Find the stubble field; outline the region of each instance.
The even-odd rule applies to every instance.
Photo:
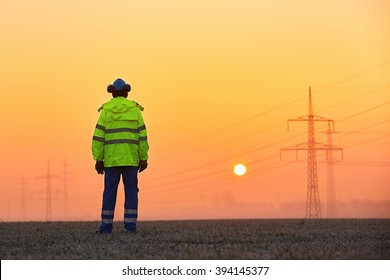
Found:
[[[147,221],[139,222],[137,234],[124,234],[121,222],[116,222],[113,233],[109,235],[95,234],[99,222],[4,222],[0,223],[0,256],[1,260],[10,259],[81,259],[85,260],[110,259],[232,259],[293,259],[297,260],[308,259],[358,259],[362,260],[375,259],[390,259],[390,219],[342,219],[330,220],[277,219],[273,220],[209,220],[187,221]]]

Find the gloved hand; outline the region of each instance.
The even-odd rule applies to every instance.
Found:
[[[139,172],[141,172],[145,170],[148,166],[147,160],[140,160],[139,163]]]
[[[98,174],[103,174],[104,172],[104,162],[102,161],[96,161],[95,167],[95,171],[96,170]]]

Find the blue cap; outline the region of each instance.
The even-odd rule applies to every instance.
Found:
[[[120,91],[122,90],[127,83],[123,80],[119,78],[120,79],[117,79],[114,81],[112,85],[114,86],[115,90]]]

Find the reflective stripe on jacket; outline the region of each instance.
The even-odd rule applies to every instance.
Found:
[[[105,167],[122,166],[139,166],[139,160],[147,160],[149,147],[147,139],[147,134],[146,129],[140,108],[142,108],[135,101],[129,100],[123,97],[117,97],[112,99],[101,107],[99,119],[95,128],[92,143],[92,151],[94,160],[99,161],[104,161]]]

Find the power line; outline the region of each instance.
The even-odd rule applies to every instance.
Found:
[[[337,139],[345,137],[351,134],[354,134],[373,127],[378,126],[390,121],[390,119],[386,119],[388,120],[384,120],[374,124],[363,127],[364,128],[357,129],[353,131],[345,132],[346,133],[335,138]]]
[[[215,179],[210,181],[193,183],[190,185],[182,185],[178,187],[175,187],[168,189],[155,190],[151,193],[147,191],[146,192],[148,196],[155,194],[157,195],[162,192],[167,192],[175,190],[183,190],[180,192],[174,191],[174,197],[181,194],[185,196],[186,193],[192,196],[195,193],[204,192],[209,190],[209,188],[206,190],[203,188],[199,188],[200,185],[209,185],[216,182],[220,183],[223,182],[229,182],[233,181],[229,178],[229,179],[225,179],[221,181],[221,179]],[[304,171],[308,167],[302,167],[289,172],[283,172],[282,175],[276,175],[271,177],[265,178],[262,182],[264,185],[264,182],[271,182],[274,180],[280,181],[280,178],[288,174],[293,174]],[[361,145],[381,139],[388,137],[390,137],[390,134],[388,134],[383,136],[377,137],[366,141],[362,141],[358,143],[344,147],[344,149],[355,147]],[[259,172],[252,172],[251,178],[253,178],[260,175],[265,174],[264,170],[259,170]],[[289,163],[273,167],[267,166],[269,170],[279,168],[285,166],[291,165],[291,162]],[[217,173],[227,172],[227,169],[225,169],[213,173]],[[303,158],[298,160],[298,162],[302,162],[308,159],[307,158]],[[193,178],[189,178],[185,182],[193,182]],[[224,188],[229,188],[228,184],[224,184]],[[274,156],[275,159],[280,156]],[[171,201],[173,200],[169,199],[165,201]],[[245,189],[245,186],[241,187]]]
[[[291,101],[287,101],[276,106],[270,109],[260,113],[253,116],[231,124],[197,137],[166,147],[156,151],[159,152],[173,148],[177,148],[179,146],[201,139],[211,136],[229,129],[242,124],[253,120],[272,112],[283,108],[289,105],[293,104],[306,98],[306,95],[304,95]],[[390,63],[390,60],[389,60],[382,63],[365,70],[342,80],[338,81],[315,92],[312,94],[314,95],[332,88],[347,81],[351,80],[355,78],[363,75],[374,70]]]
[[[368,166],[377,167],[388,167],[390,166],[390,162],[381,162],[363,161],[345,161],[341,162],[342,165],[351,166],[365,166],[370,167]]]
[[[196,149],[190,151],[184,154],[184,155],[195,153],[201,151],[222,145],[228,143],[230,143],[239,139],[245,138],[257,134],[273,129],[283,126],[283,124],[279,124],[279,125],[269,127],[263,130],[257,131],[248,135],[237,137],[233,139],[230,139],[226,141],[217,143],[209,146]],[[360,95],[341,102],[318,111],[319,112],[325,111],[347,103],[355,100],[372,94],[382,90],[390,87],[390,85],[384,85],[386,86],[377,87],[373,90]],[[162,160],[166,160],[179,157],[183,155],[183,154],[179,154],[177,155],[162,159]],[[378,108],[384,106],[385,106],[389,103],[385,103],[378,106]],[[376,109],[377,108],[372,108],[368,110],[368,111]],[[246,120],[235,123],[238,124],[243,122]],[[303,98],[299,98],[299,101],[300,100],[306,97],[301,97]],[[337,121],[339,122],[344,120],[344,119]],[[358,114],[365,113],[363,112],[362,112]],[[257,116],[253,117],[254,118]]]
[[[210,162],[189,168],[190,169],[183,170],[169,174],[165,175],[162,177],[153,178],[144,182],[146,184],[155,181],[165,180],[166,178],[173,177],[177,175],[182,175],[182,174],[205,168],[207,168],[212,165],[232,159],[245,154],[249,154],[259,150],[271,147],[293,139],[301,136],[307,133],[301,133],[301,134],[282,140],[258,147],[252,149],[240,151],[232,155]],[[337,122],[341,122],[346,120],[379,108],[390,104],[390,100],[389,102],[384,103],[367,109],[351,115],[340,120]],[[357,130],[354,132],[360,131],[377,125],[379,124],[377,124]],[[280,135],[276,136],[271,138],[271,139],[279,137]],[[385,122],[387,121],[382,121]]]
[[[177,187],[173,187],[168,189],[164,188],[162,190],[161,187],[174,185],[175,184],[190,182],[194,182],[194,180],[202,179],[205,178],[210,177],[214,175],[226,172],[228,171],[225,167],[224,169],[212,172],[212,173],[203,174],[198,176],[193,176],[190,178],[186,178],[174,181],[168,182],[163,184],[159,184],[159,189],[158,190],[154,189],[152,193],[160,193],[161,191],[165,192],[170,191],[181,189],[184,189],[186,192],[188,187],[189,186],[185,187],[181,186]],[[361,142],[354,145],[347,146],[346,148],[348,148],[366,143],[385,137],[389,136],[387,135],[386,135],[382,137],[379,137],[366,141]],[[385,120],[378,123],[368,126],[362,128],[356,131],[358,131],[363,130],[369,128],[382,124],[390,120]],[[264,158],[251,162],[248,164],[253,164],[257,162],[262,162],[270,159],[277,158],[277,156],[270,156],[272,157]],[[212,182],[208,181],[206,182],[196,183],[197,186],[206,184],[210,184]],[[267,168],[279,168],[283,166],[278,165],[274,167],[270,167],[270,165],[267,165]],[[263,170],[259,172],[254,172],[257,173],[264,173]],[[269,146],[277,145],[274,143]],[[193,187],[194,183],[190,185]],[[252,178],[254,173],[251,174]],[[220,182],[219,178],[217,182]],[[151,193],[150,192],[147,191],[147,193]]]
[[[373,141],[374,141],[385,138],[390,136],[390,133],[388,134],[381,136],[368,140],[357,143],[349,146],[344,149],[346,149],[349,148],[347,149],[354,147],[364,144],[369,143]]]
[[[383,103],[379,105],[375,106],[365,110],[349,116],[344,118],[340,120],[337,121],[340,122],[344,121],[348,119],[350,119],[357,116],[374,110],[385,106],[390,104],[390,101]]]
[[[368,69],[354,75],[339,81],[328,86],[327,86],[320,90],[312,94],[314,95],[320,92],[327,90],[345,82],[351,80],[355,78],[363,75],[374,70],[383,66],[390,63],[390,60],[389,60],[377,65],[372,67]]]
[[[380,87],[373,90],[360,95],[354,97],[336,104],[320,110],[317,112],[320,112],[335,108],[335,107],[346,104],[347,103],[358,99],[372,94],[387,88],[390,88],[390,85],[387,85]]]
[[[259,150],[274,146],[274,145],[288,141],[297,137],[301,136],[302,134],[294,136],[293,136],[286,140],[286,139],[267,145],[257,147],[253,149],[241,151],[227,157],[226,157],[203,164],[189,168],[190,169],[183,170],[169,174],[165,175],[161,178],[161,177],[151,179],[144,182],[145,183],[149,183],[153,181],[157,181],[185,173],[192,172],[195,170],[206,168],[212,165],[232,159],[236,158],[237,156],[241,156],[245,154],[249,154]],[[280,135],[276,136],[279,137]]]
[[[333,84],[327,87],[316,92],[316,94],[322,91],[324,91],[335,86],[344,82],[362,75],[373,70],[382,66],[389,63],[390,61],[381,64],[373,67],[357,74]],[[180,143],[182,144],[214,134],[237,125],[239,125],[248,120],[248,121],[254,119],[258,116],[268,113],[269,112],[263,112],[262,114],[256,115],[253,117],[233,124],[223,128],[199,137]],[[364,113],[378,108],[387,105],[386,103],[364,111],[347,118],[351,118]],[[209,165],[217,163],[231,158],[233,157],[228,157],[230,158],[225,158],[221,160],[215,161],[206,165],[195,167],[198,169],[209,166]],[[376,90],[370,92],[343,102],[346,103],[356,99],[367,95],[373,92],[378,91]],[[173,174],[167,175],[169,176],[164,176],[164,179],[168,177],[174,176],[180,174],[182,174],[187,171],[180,171]],[[219,171],[196,177],[206,177],[223,172]],[[305,97],[295,100],[287,105],[297,102]],[[186,180],[180,180],[176,183],[180,183]],[[192,167],[190,171],[194,170]],[[171,147],[177,147],[177,145]],[[389,86],[385,86],[384,88]],[[330,108],[326,108],[325,110]],[[189,180],[193,180],[193,178]],[[206,147],[209,148],[211,147]]]
[[[271,109],[265,111],[248,118],[229,125],[216,130],[197,137],[190,139],[174,145],[169,146],[155,152],[158,152],[172,148],[177,148],[177,147],[197,140],[208,137],[209,136],[214,135],[229,129],[240,125],[247,122],[251,121],[259,117],[280,109],[297,102],[305,98],[306,97],[303,96],[288,102],[287,102],[276,106]]]

